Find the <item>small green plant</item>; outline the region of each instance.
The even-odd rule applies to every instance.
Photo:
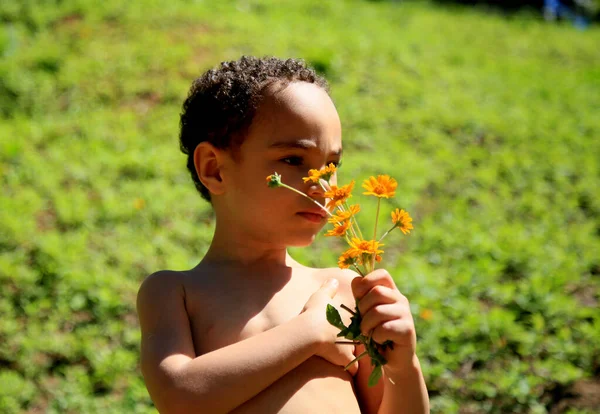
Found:
[[[143,277],[159,269],[193,268],[208,247],[213,230],[210,207],[199,200],[177,147],[178,114],[190,81],[215,64],[247,54],[303,57],[325,72],[344,128],[345,174],[359,177],[374,166],[398,179],[398,194],[420,225],[408,244],[385,246],[386,266],[413,305],[420,359],[431,395],[432,412],[544,413],[558,405],[551,392],[597,375],[600,338],[599,285],[600,263],[598,165],[600,126],[598,114],[598,30],[594,25],[583,31],[530,18],[507,18],[464,7],[446,9],[424,2],[387,2],[299,0],[277,4],[266,1],[228,2],[146,2],[142,14],[137,2],[39,1],[0,0],[0,294],[0,394],[8,383],[22,391],[1,396],[2,412],[155,412],[134,362],[139,354],[135,296]],[[291,254],[309,266],[337,265],[331,252],[343,249],[339,238],[328,238]],[[361,204],[363,228],[373,228],[377,203]],[[301,41],[318,35],[319,42]]]

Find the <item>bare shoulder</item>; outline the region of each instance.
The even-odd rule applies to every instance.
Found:
[[[137,311],[143,336],[146,331],[153,331],[159,329],[158,326],[164,319],[160,314],[167,313],[171,315],[179,315],[179,319],[186,316],[184,303],[185,301],[184,276],[183,272],[164,270],[153,273],[144,279],[138,291],[137,298]]]
[[[177,297],[184,298],[184,289],[183,276],[182,272],[166,270],[161,270],[146,277],[139,288],[137,296],[137,303],[138,313],[142,310],[147,307],[153,308],[156,304],[160,303],[166,298],[174,299]]]
[[[353,297],[351,286],[351,283],[354,278],[359,277],[358,273],[348,269],[332,268],[326,268],[322,269],[318,269],[317,271],[319,279],[323,282],[330,278],[334,278],[338,280],[339,284],[338,293],[341,297],[352,299]]]
[[[153,398],[160,400],[161,390],[181,365],[195,357],[193,344],[185,302],[185,272],[169,271],[159,271],[148,276],[142,283],[137,296],[137,308],[141,331],[141,367],[148,390]]]
[[[161,270],[151,274],[144,279],[138,291],[137,298],[137,306],[138,316],[142,333],[164,329],[169,330],[173,328],[173,319],[177,319],[180,326],[187,326],[188,312],[187,306],[189,286],[192,279],[190,271]]]
[[[322,276],[325,280],[329,278],[334,278],[339,280],[340,284],[345,283],[351,283],[352,280],[359,275],[355,272],[349,269],[342,269],[335,267],[337,268],[328,268],[318,269],[318,272],[322,274]]]
[[[182,284],[183,272],[168,270],[161,270],[147,276],[143,281],[140,287],[138,294],[154,294],[159,293],[163,289],[173,288]]]

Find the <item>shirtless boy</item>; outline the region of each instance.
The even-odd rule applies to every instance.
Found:
[[[428,413],[427,391],[416,353],[416,334],[407,299],[398,291],[390,275],[380,268],[363,279],[348,270],[306,268],[287,254],[287,246],[308,246],[326,223],[325,216],[310,201],[289,190],[268,188],[265,178],[276,170],[286,183],[324,203],[323,191],[315,184],[302,182],[309,170],[340,162],[342,150],[341,127],[337,111],[329,96],[325,81],[299,61],[244,57],[237,61],[223,63],[194,82],[183,108],[180,139],[182,151],[188,155],[188,168],[199,191],[212,205],[217,219],[214,237],[206,255],[195,268],[185,271],[160,271],[149,276],[140,287],[137,304],[142,334],[141,367],[151,397],[160,413],[342,413]],[[337,330],[326,321],[326,305],[353,304],[356,296],[363,319],[361,331],[372,334],[376,342],[394,341],[394,348],[385,350],[385,375],[374,388],[366,386],[371,370],[369,358],[364,358],[345,372],[343,367],[363,351],[351,345],[335,345]]]

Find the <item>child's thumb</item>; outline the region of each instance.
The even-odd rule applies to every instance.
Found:
[[[321,290],[325,291],[331,299],[332,298],[336,295],[339,284],[338,280],[333,278],[329,278],[321,287]]]
[[[327,300],[323,295],[330,299],[336,295],[339,283],[336,279],[331,278],[326,281],[320,288],[313,293],[306,303],[304,307],[303,312],[315,306],[323,307],[323,302]]]

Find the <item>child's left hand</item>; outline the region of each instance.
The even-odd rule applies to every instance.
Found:
[[[400,293],[389,273],[383,269],[379,269],[363,277],[355,277],[352,282],[352,290],[355,297],[358,301],[358,308],[362,317],[361,330],[364,335],[368,335],[372,330],[372,339],[380,344],[388,340],[394,341],[393,350],[389,348],[381,352],[388,362],[384,367],[385,371],[400,374],[413,365],[413,359],[416,349],[416,333],[408,299]]]

